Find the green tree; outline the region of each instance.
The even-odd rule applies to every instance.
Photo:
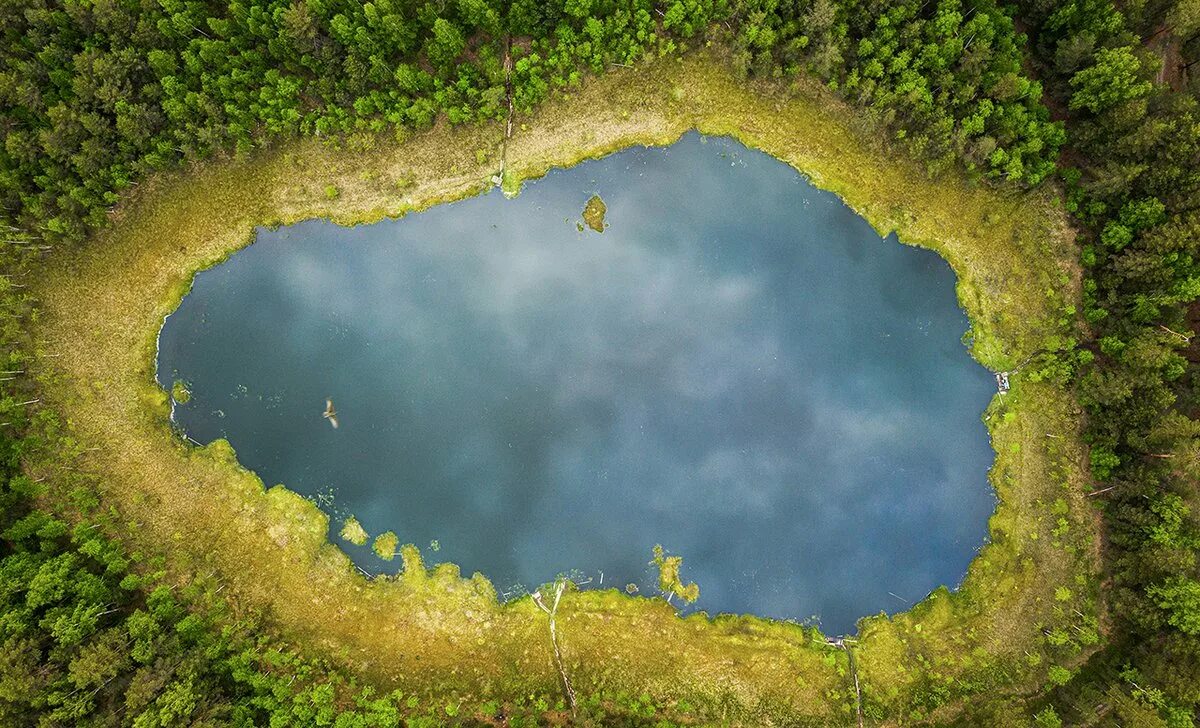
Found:
[[[1162,584],[1149,587],[1147,592],[1166,613],[1166,619],[1169,624],[1187,635],[1200,636],[1200,582],[1183,576],[1177,576],[1167,580]]]
[[[1128,46],[1106,48],[1096,52],[1093,64],[1075,74],[1069,82],[1074,91],[1070,99],[1070,109],[1086,109],[1094,113],[1099,113],[1119,104],[1148,95],[1154,85],[1142,77],[1142,64]]]
[[[439,69],[446,70],[452,66],[465,49],[466,43],[462,33],[454,23],[443,18],[437,18],[433,25],[432,34],[425,47],[426,54],[432,64]]]

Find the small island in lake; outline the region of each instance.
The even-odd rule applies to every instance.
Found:
[[[607,206],[599,195],[593,195],[586,203],[583,213],[583,219],[586,225],[594,231],[602,233],[606,227],[605,218]]]

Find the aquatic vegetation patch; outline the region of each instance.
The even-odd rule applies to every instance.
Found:
[[[397,548],[399,544],[399,538],[393,531],[386,531],[375,538],[372,547],[373,551],[378,557],[387,561],[391,561],[397,554]]]
[[[683,559],[678,555],[666,555],[662,545],[654,545],[652,563],[658,570],[658,586],[660,591],[667,595],[668,602],[674,597],[678,597],[685,603],[693,603],[699,598],[700,592],[698,585],[694,582],[686,583],[681,579],[680,572]]]
[[[365,545],[369,538],[369,534],[355,517],[349,516],[343,523],[340,533],[340,537],[344,540],[354,545],[359,546]]]
[[[191,399],[191,392],[189,386],[182,380],[176,379],[171,386],[171,395],[173,400],[179,404],[187,404]]]
[[[582,216],[585,223],[589,228],[596,232],[604,232],[606,226],[605,217],[608,208],[602,198],[598,195],[594,195],[588,199],[584,208]]]

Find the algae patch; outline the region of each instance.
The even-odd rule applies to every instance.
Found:
[[[606,205],[599,195],[593,195],[587,202],[582,213],[583,219],[587,226],[593,230],[602,233],[606,226],[605,221],[605,217],[607,209]]]

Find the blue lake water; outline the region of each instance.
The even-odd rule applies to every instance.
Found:
[[[684,558],[682,576],[700,585],[699,609],[799,619],[817,616],[827,633],[849,633],[862,615],[903,610],[941,584],[956,585],[982,542],[995,499],[985,476],[993,458],[981,415],[995,389],[990,373],[971,359],[961,339],[969,324],[955,301],[953,272],[936,254],[880,237],[834,195],[814,188],[792,168],[729,140],[688,135],[669,148],[634,148],[529,182],[515,200],[493,192],[398,219],[348,229],[320,220],[259,232],[257,242],[195,278],[194,288],[163,327],[158,360],[159,382],[187,381],[193,397],[173,413],[183,432],[201,443],[227,437],[245,466],[318,502],[332,516],[331,535],[364,570],[384,574],[400,567],[337,539],[342,516],[353,513],[373,536],[388,529],[421,548],[427,563],[450,562],[487,575],[502,594],[519,593],[568,572],[591,588],[638,584],[643,595],[654,593],[656,572],[649,565],[655,543]],[[605,232],[579,229],[584,203],[597,192],[608,206]],[[340,428],[322,418],[327,396],[335,402]]]

